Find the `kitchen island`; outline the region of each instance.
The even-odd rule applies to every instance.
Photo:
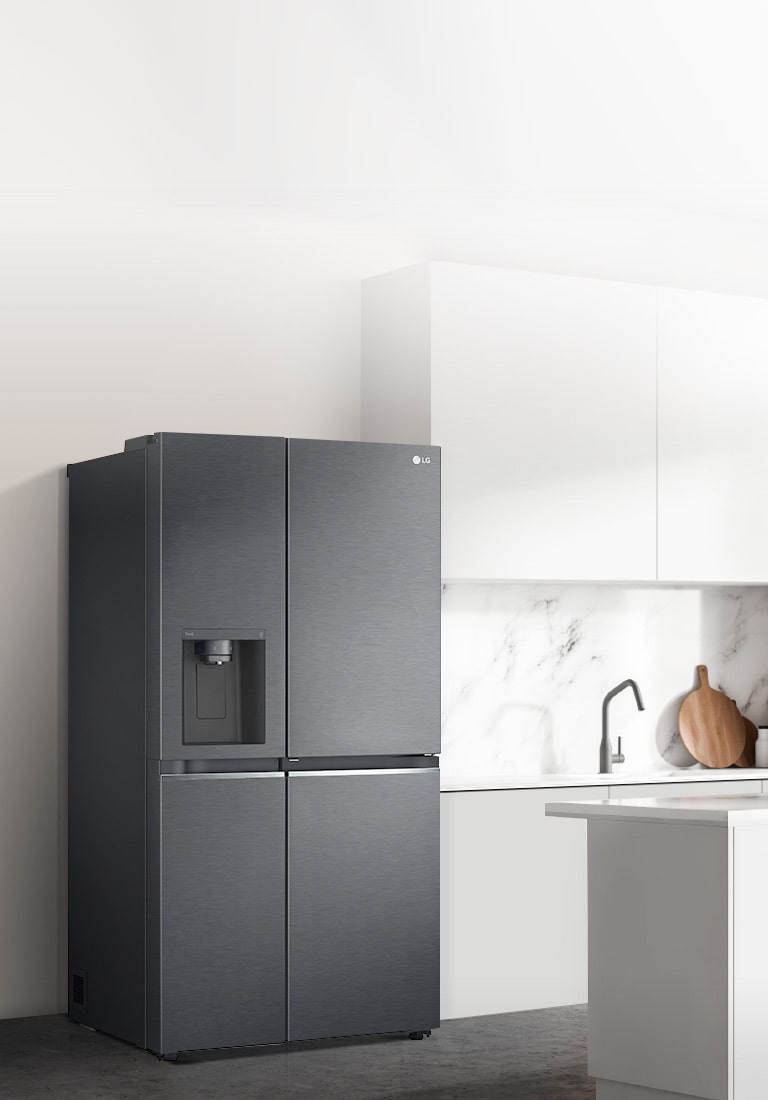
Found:
[[[589,1073],[596,1078],[596,1100],[767,1100],[768,1088],[768,796],[757,794],[547,803],[546,816],[588,820]]]

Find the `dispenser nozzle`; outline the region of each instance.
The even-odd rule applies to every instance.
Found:
[[[195,643],[194,648],[196,657],[203,663],[209,665],[218,665],[232,661],[233,645],[232,640],[224,639],[207,639]]]

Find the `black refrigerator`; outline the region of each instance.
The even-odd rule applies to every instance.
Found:
[[[70,506],[69,703],[69,1013],[73,1019],[171,1059],[183,1051],[387,1032],[423,1034],[439,1024],[440,455],[437,447],[261,437],[160,433],[127,441],[124,452],[68,466]]]

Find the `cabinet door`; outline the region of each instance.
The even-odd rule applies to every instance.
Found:
[[[486,1015],[581,1003],[587,1001],[587,831],[585,821],[549,818],[544,815],[547,802],[603,799],[605,787],[453,792],[441,794],[442,930],[442,1019]]]
[[[439,1026],[439,776],[437,769],[402,772],[313,773],[295,774],[289,778],[289,944],[289,1040],[345,1035],[417,1030]]]
[[[161,793],[162,837],[162,998],[161,1053],[203,1048],[271,1043],[285,1041],[285,782],[282,773],[164,776]]]
[[[439,263],[432,265],[432,440],[443,448],[443,577],[453,579],[653,580],[656,574],[656,488],[655,289],[627,284]]]
[[[672,581],[765,582],[768,578],[768,515],[764,503],[765,490],[766,366],[768,359],[768,300],[660,289],[659,294],[659,579]]]
[[[292,757],[435,753],[440,749],[440,451],[434,447],[420,447],[415,464],[413,447],[290,439],[289,444],[289,713],[288,752]]]

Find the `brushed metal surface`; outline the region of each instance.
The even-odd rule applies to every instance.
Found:
[[[289,779],[289,1040],[433,1028],[439,1026],[439,773],[435,770],[414,770],[407,774],[338,776],[293,775]]]
[[[162,872],[161,793],[162,784],[159,762],[148,759],[146,765],[146,900],[145,939],[145,983],[146,1033],[144,1045],[148,1050],[159,1052],[161,1048],[161,994],[162,988],[161,951],[162,935],[161,924]]]
[[[182,629],[203,622],[221,629],[264,629],[266,641],[266,743],[218,745],[205,755],[223,757],[273,757],[285,754],[285,606],[286,444],[283,438],[161,433],[152,448],[161,447],[162,483],[162,757],[188,760],[201,755],[201,745],[182,745]]]
[[[160,839],[160,785],[158,760],[162,757],[161,732],[161,699],[162,677],[161,638],[161,590],[162,568],[161,537],[161,447],[156,443],[147,447],[144,453],[146,462],[145,599],[145,718],[146,740],[146,933],[145,956],[146,994],[146,1031],[145,1046],[152,1050],[160,1050],[161,1002],[160,931],[161,862]]]
[[[424,753],[440,751],[440,450],[435,447],[290,439],[289,443],[289,756]],[[426,460],[414,465],[414,455]]]
[[[184,776],[163,777],[161,784],[162,840],[162,1052],[278,1042],[285,1040],[285,783],[261,782],[258,775],[248,779]]]
[[[144,512],[145,508],[145,453],[133,452],[72,465],[69,478],[69,731],[68,735],[69,967],[87,973],[87,1003],[84,1008],[70,1003],[70,1013],[81,1022],[142,1046],[145,1040],[144,941],[145,882]]]

